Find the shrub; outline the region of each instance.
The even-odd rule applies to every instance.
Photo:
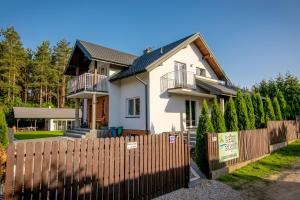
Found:
[[[4,147],[6,147],[7,146],[9,142],[8,135],[8,129],[6,121],[6,118],[4,113],[1,107],[0,108],[0,144]]]
[[[214,131],[213,126],[210,119],[209,114],[208,107],[206,102],[204,99],[203,104],[203,106],[201,114],[199,117],[199,121],[196,136],[196,145],[195,150],[196,162],[200,169],[205,173],[209,172],[208,171],[207,152],[207,148],[206,137],[205,137],[208,132],[212,132]]]
[[[231,96],[226,104],[225,109],[225,115],[224,113],[226,127],[228,131],[237,131],[238,129],[238,122],[236,110],[234,102],[232,98]]]
[[[275,117],[275,115],[272,103],[270,98],[269,97],[269,96],[266,97],[265,108],[265,114],[266,124],[269,120],[273,120],[277,119]]]
[[[224,117],[220,109],[220,107],[219,102],[218,104],[216,97],[213,102],[213,105],[211,115],[211,121],[213,125],[215,132],[226,132],[226,127]]]
[[[255,113],[255,124],[256,128],[263,128],[265,125],[265,115],[263,103],[261,98],[260,93],[257,93],[253,96],[255,97],[254,100],[255,98],[256,109],[257,109]]]
[[[282,120],[282,115],[279,103],[277,97],[274,97],[273,99],[273,103],[272,101],[274,110],[276,120]]]
[[[5,170],[6,156],[6,152],[4,147],[0,144],[0,183],[3,183],[4,181]]]
[[[250,127],[250,129],[254,129],[256,128],[255,125],[255,118],[254,109],[251,97],[250,96],[248,91],[246,91],[245,97],[245,101],[247,109],[249,121]]]
[[[238,124],[239,130],[246,130],[250,129],[250,125],[248,116],[246,104],[242,94],[241,90],[238,90],[236,99],[235,100],[236,107],[238,120]]]
[[[287,105],[284,97],[281,91],[278,91],[277,93],[277,97],[281,112],[283,120],[284,119],[288,118],[287,117],[287,113],[286,115],[287,111]]]

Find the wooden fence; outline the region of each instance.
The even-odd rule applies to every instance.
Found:
[[[5,185],[5,199],[100,199],[149,199],[172,191],[182,187],[187,186],[189,179],[189,145],[185,143],[182,135],[175,136],[176,140],[170,140],[169,134],[160,134],[158,135],[148,135],[132,137],[106,138],[91,140],[78,139],[74,141],[69,141],[63,140],[57,141],[33,142],[12,144],[8,147],[7,170]]]
[[[293,141],[299,137],[298,134],[297,125],[296,121],[290,121],[272,121],[268,122],[267,128],[243,131],[238,131],[239,154],[239,158],[224,162],[220,163],[219,160],[219,155],[218,142],[216,139],[218,135],[217,133],[211,133],[207,135],[208,159],[209,172],[208,176],[213,177],[212,173],[217,170],[219,170],[221,176],[229,172],[226,168],[230,166],[236,166],[244,162],[254,160],[263,156],[270,153],[270,145],[272,145],[280,143]],[[220,171],[224,168],[223,172]]]

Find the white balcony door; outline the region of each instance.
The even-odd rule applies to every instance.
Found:
[[[187,74],[186,65],[185,63],[175,62],[175,80],[176,86],[180,86],[183,87],[187,85]]]

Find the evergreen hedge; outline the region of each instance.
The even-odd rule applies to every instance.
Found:
[[[203,106],[201,114],[199,117],[199,121],[196,136],[196,143],[195,152],[196,162],[200,169],[205,173],[209,172],[208,171],[207,150],[206,134],[210,132],[214,132],[213,126],[210,119],[208,106],[205,100],[203,102]]]
[[[241,90],[238,90],[236,99],[235,100],[236,107],[238,120],[238,124],[239,130],[246,130],[250,129],[250,125],[248,116],[246,104],[242,94]]]
[[[276,119],[272,103],[270,98],[269,97],[269,96],[266,97],[265,108],[265,115],[266,123],[270,120],[274,120]]]
[[[287,117],[286,115],[287,115],[286,113],[287,105],[284,97],[282,92],[280,91],[278,91],[277,94],[277,99],[280,106],[280,108],[283,120],[284,119],[288,118]]]
[[[250,96],[248,91],[246,91],[245,97],[245,101],[247,109],[249,121],[250,127],[250,129],[254,129],[256,128],[255,123],[255,116],[254,109],[251,97]]]
[[[261,98],[260,93],[256,93],[255,95],[254,93],[256,108],[257,109],[255,113],[255,122],[256,128],[264,128],[265,126],[265,115],[263,103]]]
[[[213,102],[212,110],[211,115],[211,121],[213,125],[215,132],[219,133],[222,132],[226,132],[226,127],[224,117],[220,109],[220,106],[216,98],[215,98]]]
[[[237,131],[238,129],[238,121],[237,114],[234,102],[232,98],[233,97],[230,97],[228,102],[226,103],[224,116],[225,120],[226,127],[228,131]]]
[[[279,103],[277,97],[274,97],[273,99],[273,103],[272,101],[274,110],[276,120],[282,120],[282,115]]]
[[[7,126],[5,114],[2,108],[0,106],[0,143],[3,147],[7,147],[8,143],[9,143],[8,132],[8,128]]]

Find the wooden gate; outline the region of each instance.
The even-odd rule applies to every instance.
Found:
[[[5,199],[40,199],[150,199],[177,189],[186,186],[189,180],[189,165],[190,161],[188,144],[185,143],[182,134],[171,138],[169,134],[161,134],[157,135],[150,135],[131,137],[110,138],[90,140],[78,139],[74,141],[67,140],[39,142],[33,143],[32,142],[12,144],[8,147],[7,170],[5,185]]]

